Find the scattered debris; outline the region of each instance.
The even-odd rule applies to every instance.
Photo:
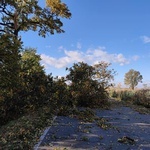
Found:
[[[125,136],[123,136],[123,137],[118,139],[118,142],[126,144],[135,144],[135,140],[129,137]]]

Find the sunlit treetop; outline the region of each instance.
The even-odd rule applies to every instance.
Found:
[[[71,14],[66,4],[61,2],[61,0],[46,0],[46,3],[48,7],[50,7],[52,12],[57,14],[58,15],[62,17],[69,18],[70,18]]]
[[[47,7],[43,8],[37,3],[40,1],[36,0],[0,0],[0,34],[4,34],[5,33],[10,34],[14,34],[16,37],[20,31],[27,31],[29,30],[38,31],[39,35],[45,37],[48,33],[52,34],[57,33],[61,33],[65,31],[62,28],[63,24],[60,19],[63,18],[70,18],[71,14],[66,4],[63,3],[59,0],[46,0],[46,6]]]

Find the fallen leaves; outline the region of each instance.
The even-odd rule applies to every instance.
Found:
[[[16,120],[12,121],[8,124],[0,128],[0,143],[1,147],[0,147],[2,150],[9,149],[33,149],[33,148],[35,144],[39,139],[39,138],[43,132],[45,127],[51,124],[52,118],[51,114],[52,114],[50,109],[49,108],[49,112],[44,113],[42,109],[39,110],[29,115],[24,116]]]
[[[123,136],[123,137],[118,139],[118,142],[126,144],[135,144],[135,140],[129,137],[125,136]]]

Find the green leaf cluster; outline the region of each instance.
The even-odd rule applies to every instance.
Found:
[[[6,94],[9,90],[9,94],[10,93],[14,91],[15,91],[19,83],[18,78],[19,78],[20,66],[19,62],[21,57],[20,52],[22,49],[21,50],[21,45],[20,41],[18,41],[15,37],[8,34],[5,34],[0,36],[0,88],[0,92],[5,92]]]
[[[131,69],[125,74],[124,82],[126,85],[130,85],[129,86],[133,91],[134,89],[138,84],[140,82],[142,82],[143,77],[142,76],[139,71],[138,71]]]
[[[61,0],[46,0],[47,7],[48,5],[50,7],[52,12],[57,14],[58,15],[62,17],[70,18],[71,14],[66,4],[61,2]]]

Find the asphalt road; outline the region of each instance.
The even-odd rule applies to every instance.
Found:
[[[66,117],[62,116],[57,116],[52,126],[48,128],[43,137],[42,140],[35,149],[36,150],[73,150],[129,150],[150,150],[150,115],[142,114],[135,111],[128,107],[121,107],[119,108],[114,108],[111,110],[100,110],[96,109],[94,110],[97,116],[101,118],[102,117],[106,119],[111,126],[110,128],[104,129],[98,126],[96,120],[92,123],[87,122],[83,122],[75,118]]]

